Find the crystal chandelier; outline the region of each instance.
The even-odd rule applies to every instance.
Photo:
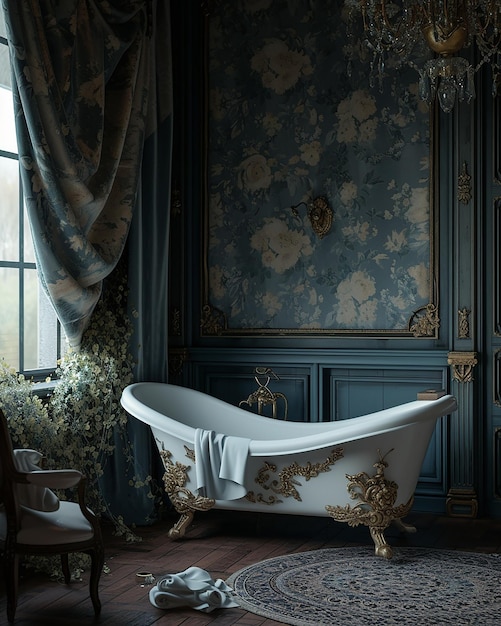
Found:
[[[490,63],[492,70],[492,93],[496,96],[501,74],[501,0],[346,0],[352,36],[355,20],[362,18],[365,40],[371,55],[371,86],[377,77],[382,85],[386,62],[390,55],[396,55],[400,63],[406,63],[419,72],[419,96],[430,104],[437,97],[443,111],[451,112],[457,99],[470,102],[475,96],[474,75],[485,63]],[[435,56],[421,65],[417,65],[413,56],[424,42]],[[464,56],[458,56],[459,51],[475,42],[478,50],[478,60],[474,66]]]

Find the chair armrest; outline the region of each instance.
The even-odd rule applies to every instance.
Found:
[[[65,489],[78,485],[82,478],[82,474],[76,470],[37,470],[25,474],[26,479],[28,484],[54,489]]]

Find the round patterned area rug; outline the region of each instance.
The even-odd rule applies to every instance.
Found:
[[[233,588],[236,602],[246,610],[282,623],[300,626],[328,626],[453,625],[492,626],[501,624],[501,555],[492,555],[421,548],[397,548],[391,561],[375,556],[372,547],[326,549],[287,555],[266,560],[236,572],[226,582]]]

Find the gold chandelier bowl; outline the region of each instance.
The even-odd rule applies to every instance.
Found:
[[[454,55],[463,48],[467,41],[468,35],[468,30],[463,24],[459,24],[446,34],[431,23],[422,28],[422,32],[427,44],[432,51],[442,56],[446,57]]]

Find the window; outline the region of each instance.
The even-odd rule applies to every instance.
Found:
[[[49,301],[39,282],[37,275],[34,250],[21,187],[11,87],[10,65],[3,11],[0,10],[0,226],[0,354],[10,366],[37,379],[42,378],[55,369],[62,345],[60,325]]]

